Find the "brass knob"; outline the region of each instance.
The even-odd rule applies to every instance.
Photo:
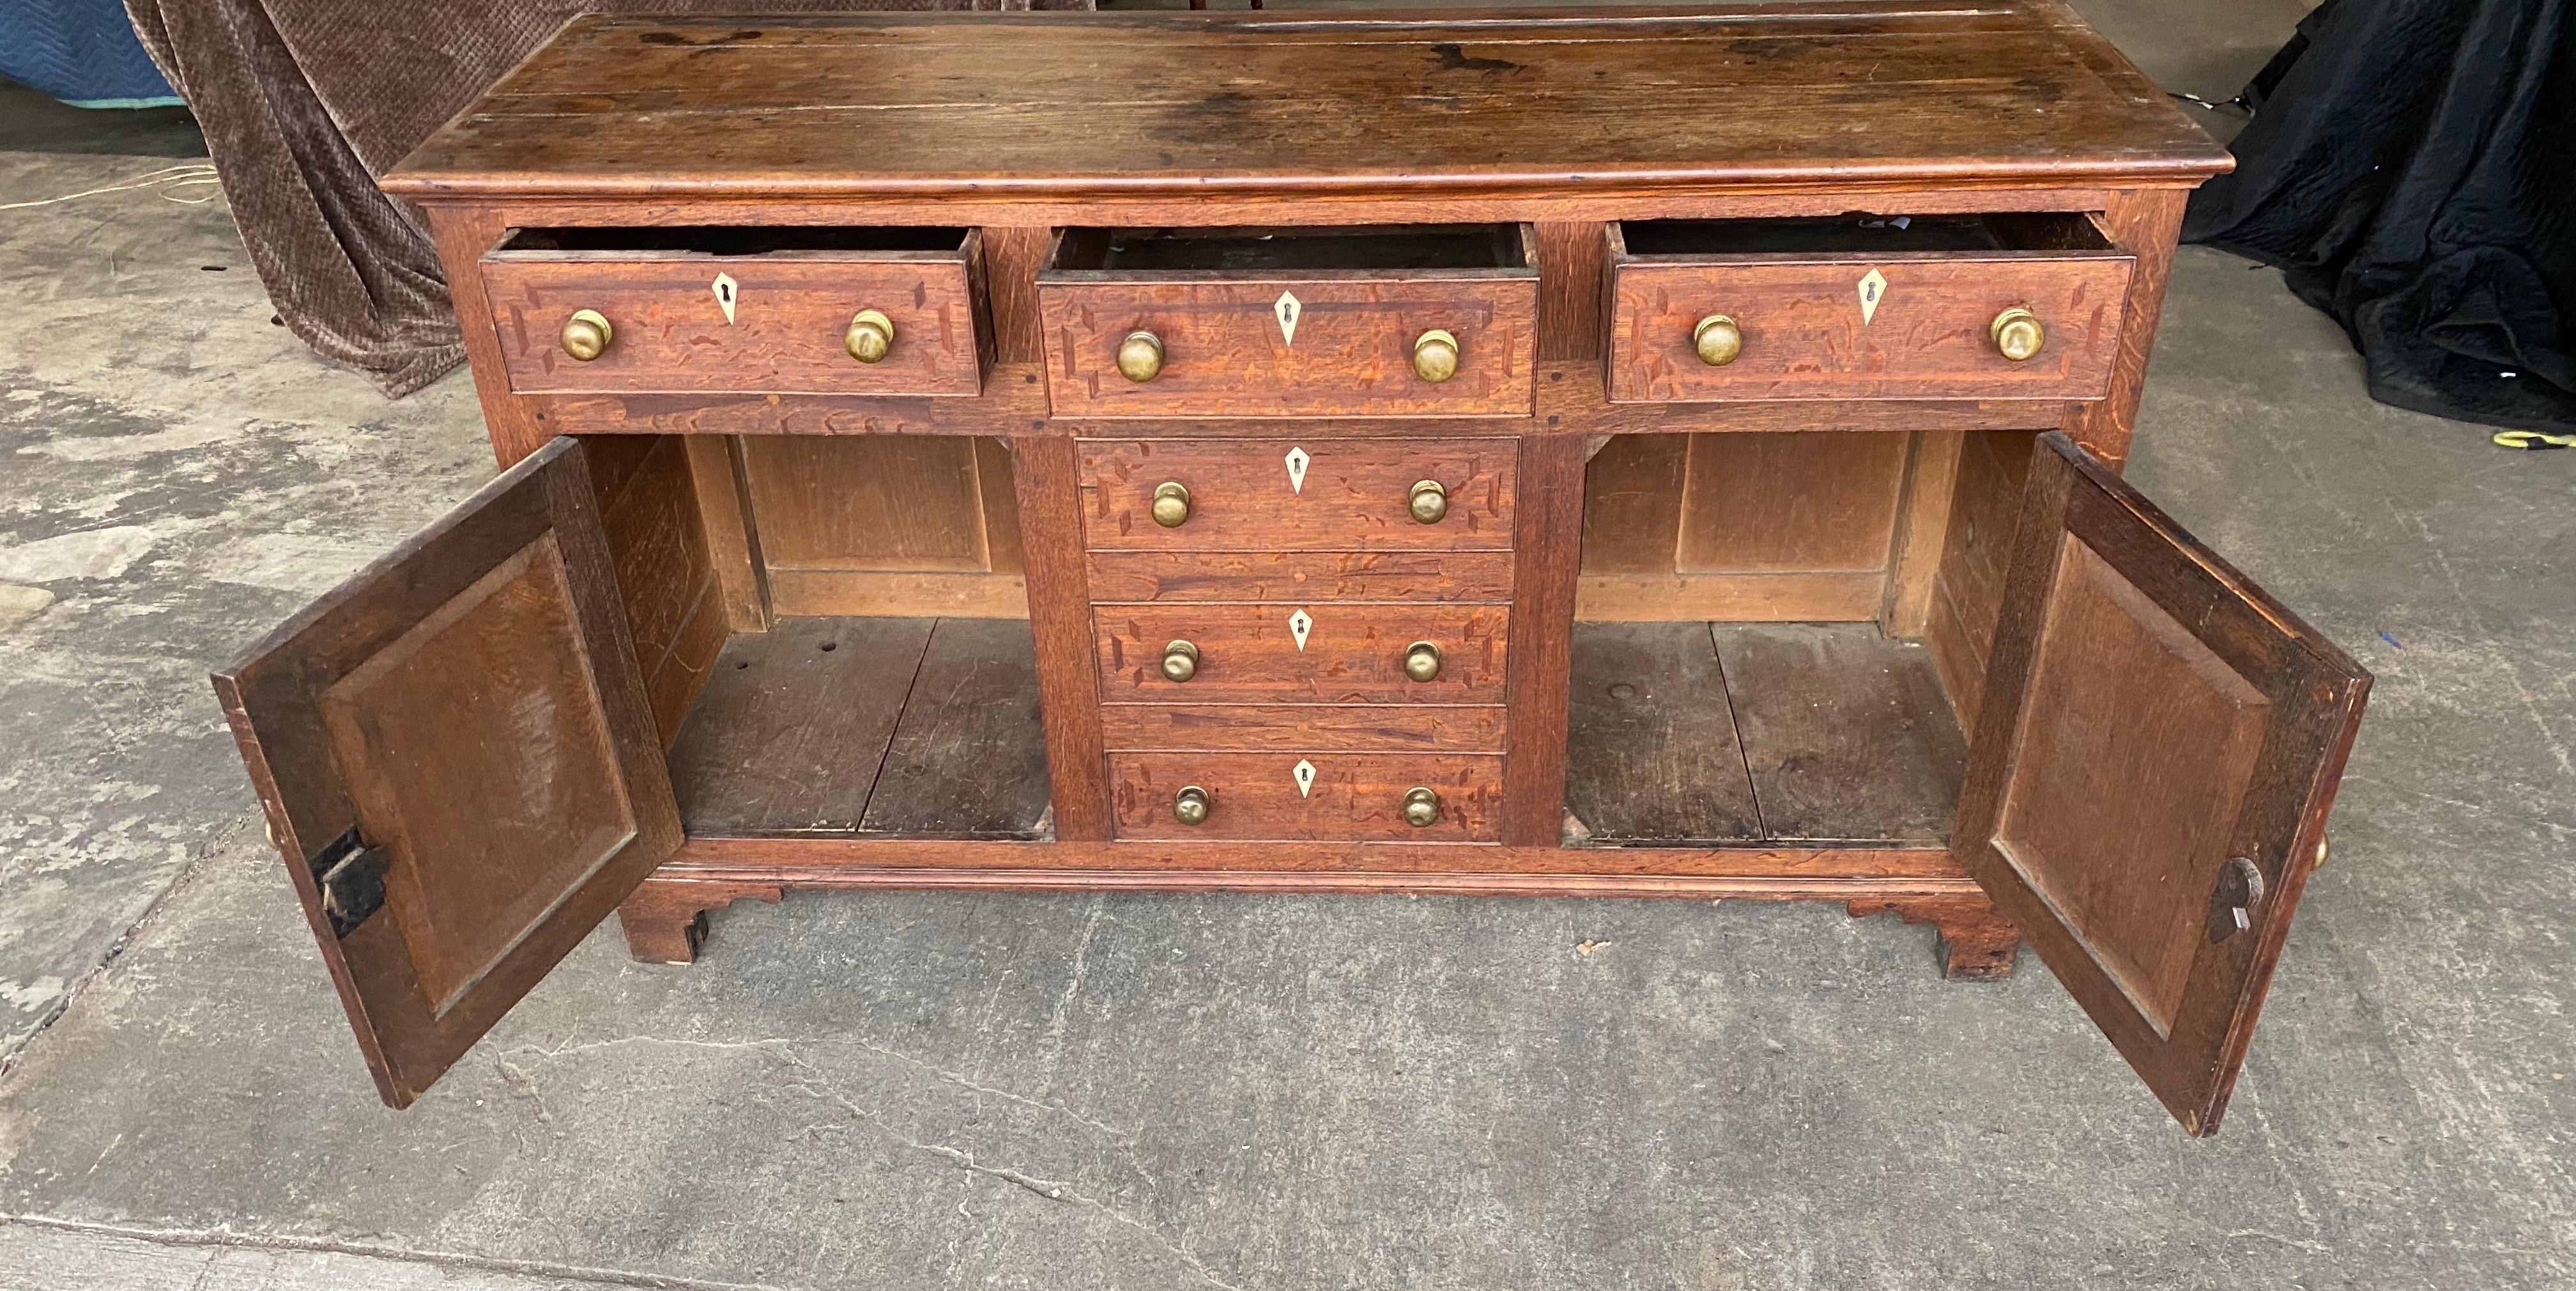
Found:
[[[1990,326],[1990,336],[1998,352],[2009,361],[2024,362],[2036,356],[2044,346],[2046,334],[2043,325],[2029,309],[2017,306],[2005,310],[1996,316]]]
[[[1425,828],[1439,821],[1441,807],[1439,795],[1433,789],[1426,787],[1416,787],[1407,791],[1403,799],[1403,814],[1407,823],[1416,828]]]
[[[1421,334],[1414,344],[1412,365],[1420,379],[1436,384],[1448,381],[1456,374],[1459,357],[1459,345],[1454,335],[1443,329],[1431,329]]]
[[[1152,517],[1160,527],[1177,528],[1187,521],[1190,515],[1190,497],[1188,489],[1178,482],[1163,482],[1156,487],[1151,506]]]
[[[1116,365],[1121,374],[1131,381],[1141,383],[1152,381],[1162,370],[1165,354],[1163,344],[1153,332],[1138,329],[1127,335],[1116,352]]]
[[[1404,659],[1404,669],[1407,676],[1414,682],[1428,682],[1438,679],[1441,667],[1441,657],[1437,645],[1428,641],[1417,641],[1408,646]]]
[[[1174,818],[1183,826],[1197,826],[1207,819],[1211,806],[1210,795],[1201,787],[1193,785],[1180,789],[1175,796],[1173,808]]]
[[[1444,518],[1449,507],[1444,486],[1436,480],[1420,480],[1412,485],[1409,496],[1409,512],[1416,521],[1423,524],[1436,524]]]
[[[861,363],[875,364],[887,356],[894,334],[894,327],[890,319],[881,311],[872,308],[860,310],[853,318],[845,336],[845,347],[850,356]]]
[[[1161,666],[1164,677],[1174,682],[1186,682],[1194,678],[1199,656],[1198,648],[1191,642],[1186,640],[1176,640],[1167,644]]]
[[[585,308],[575,312],[564,324],[560,334],[560,344],[565,353],[577,361],[587,362],[595,359],[603,353],[613,339],[613,329],[608,319],[595,310]]]
[[[1699,320],[1693,331],[1694,351],[1705,365],[1722,366],[1735,362],[1742,350],[1743,340],[1740,328],[1734,319],[1722,314],[1711,314]]]

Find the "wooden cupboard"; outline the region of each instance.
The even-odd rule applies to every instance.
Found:
[[[580,18],[384,179],[426,213],[444,255],[502,477],[216,676],[264,807],[385,1099],[408,1104],[611,909],[644,959],[692,959],[713,907],[805,889],[1222,890],[1831,900],[1936,926],[1953,976],[2003,975],[2026,937],[2189,1132],[2214,1133],[2324,826],[2369,677],[2119,479],[2185,194],[2229,159],[2060,4],[1826,1],[1791,7],[1336,14],[839,15],[726,22]]]

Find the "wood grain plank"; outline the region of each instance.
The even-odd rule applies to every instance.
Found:
[[[1110,836],[1108,790],[1099,712],[1100,689],[1086,576],[1075,442],[1059,436],[1032,435],[1010,439],[1012,476],[1018,500],[1030,617],[1036,653],[1056,837],[1066,841],[1104,840]]]
[[[1582,546],[1582,573],[1588,577],[1617,574],[1669,575],[1674,571],[1680,531],[1690,437],[1669,435],[1621,435],[1610,438],[1587,463]]]
[[[946,838],[1034,838],[1049,805],[1049,788],[1033,636],[1026,622],[988,619],[940,619],[932,632],[859,825],[863,832]]]
[[[1109,190],[1159,197],[1314,191],[1338,175],[1340,192],[1397,195],[1536,187],[1615,190],[1687,182],[1936,182],[1958,179],[1964,154],[1978,175],[2046,182],[2105,176],[2193,179],[2226,169],[2227,154],[2162,97],[2114,90],[2093,68],[2108,46],[2039,5],[2009,4],[1543,15],[1367,14],[854,15],[727,25],[663,19],[642,31],[612,18],[579,21],[391,171],[385,186],[406,195],[491,191],[496,181],[563,194],[627,194],[662,185],[814,196],[836,193],[1068,196]],[[1169,128],[1174,103],[1191,104],[1188,131]],[[1634,86],[1653,84],[1655,111],[1639,111]],[[1352,109],[1318,116],[1318,96]],[[566,114],[619,128],[567,127]],[[648,29],[670,45],[638,43]]]
[[[1821,432],[1755,436],[1705,434],[1691,436],[1675,569],[1685,573],[1883,572],[1886,567],[1908,448],[1904,435]]]
[[[2120,344],[2102,400],[2070,410],[2064,428],[2070,437],[2117,473],[2125,462],[2188,196],[2184,191],[2140,190],[2115,194],[2098,218],[2105,229],[2136,256],[2136,267],[2127,291]]]
[[[772,620],[764,564],[751,519],[739,443],[730,437],[694,436],[684,438],[701,526],[728,627],[736,632],[764,632]]]
[[[1515,594],[1510,623],[1514,639],[1505,686],[1510,715],[1504,842],[1520,846],[1541,846],[1561,838],[1565,799],[1571,639],[1580,553],[1585,442],[1562,435],[1521,439],[1518,476],[1528,491],[1514,520]]]
[[[683,873],[710,881],[802,887],[859,886],[979,887],[1021,891],[1146,890],[1325,891],[1489,891],[1497,895],[1655,895],[1842,900],[1865,896],[1976,894],[1975,886],[1939,846],[1786,846],[1757,842],[1698,847],[1487,846],[1463,856],[1456,844],[1364,841],[1234,842],[1211,840],[1014,843],[835,835],[770,838],[691,838],[666,874]],[[1333,889],[1329,878],[1355,879],[1359,887]],[[1145,874],[1169,876],[1159,888]]]
[[[1336,751],[1363,750],[1413,750],[1459,752],[1502,752],[1508,710],[1500,705],[1419,704],[1111,704],[1101,707],[1106,741],[1112,751],[1271,750],[1283,748]]]
[[[1101,602],[1234,602],[1441,601],[1467,603],[1506,603],[1510,598],[1513,557],[1502,551],[1277,552],[1218,551],[1094,551],[1087,554],[1092,594]]]
[[[1774,840],[1944,841],[1957,807],[1966,750],[1922,647],[1884,638],[1874,624],[1780,624],[1716,624],[1713,629],[1766,837]]]
[[[1571,709],[1566,807],[1598,845],[1702,845],[1715,840],[1750,840],[1762,837],[1761,823],[1722,668],[1705,623],[1577,624],[1572,643]]]
[[[857,831],[935,621],[926,618],[784,618],[767,633],[736,635],[727,643],[670,751],[670,766],[684,821],[692,834],[749,835]]]

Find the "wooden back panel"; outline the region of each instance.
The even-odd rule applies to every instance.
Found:
[[[2321,858],[2324,825],[2371,679],[2353,660],[2244,578],[2060,433],[2048,434],[2035,453],[1953,841],[1959,857],[2171,1111],[2195,1135],[2215,1133],[2306,877]]]
[[[437,523],[302,612],[213,679],[285,861],[385,1102],[406,1107],[679,845],[681,827],[581,447],[559,438]]]

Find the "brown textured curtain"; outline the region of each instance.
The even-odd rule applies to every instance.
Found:
[[[425,4],[348,3],[344,0],[126,0],[146,49],[198,117],[236,223],[281,319],[324,358],[358,369],[393,397],[417,389],[462,361],[458,330],[429,235],[414,213],[376,190],[374,179],[576,14],[594,12],[674,15],[898,10],[1089,9],[1092,0],[609,0],[454,0]]]

